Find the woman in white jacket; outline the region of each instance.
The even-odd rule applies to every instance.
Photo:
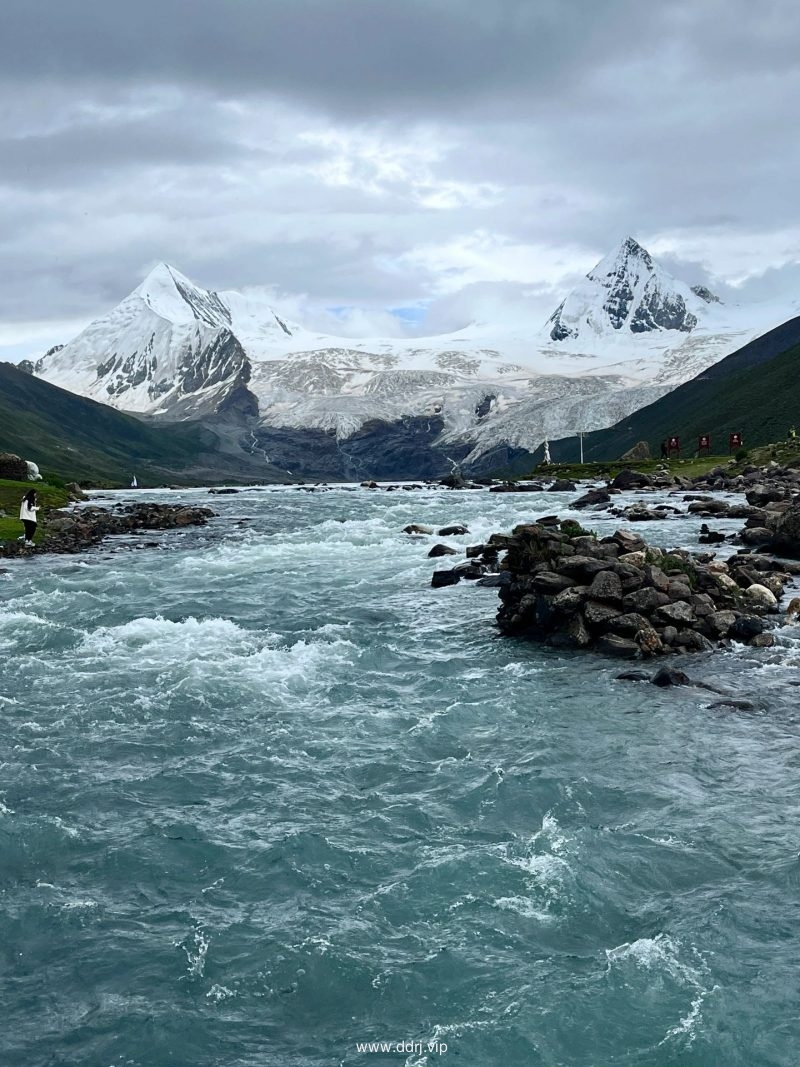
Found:
[[[38,508],[36,491],[32,489],[23,497],[20,509],[20,518],[23,523],[25,531],[24,535],[18,539],[24,541],[26,547],[31,547],[35,544],[33,539],[37,528],[37,516]]]

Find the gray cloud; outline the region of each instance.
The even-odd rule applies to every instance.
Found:
[[[212,288],[273,285],[325,319],[324,307],[357,306],[379,317],[390,307],[429,307],[427,328],[451,329],[474,317],[503,316],[521,301],[544,317],[569,285],[629,231],[647,244],[678,274],[738,298],[796,292],[800,257],[800,213],[795,190],[800,144],[793,135],[799,83],[800,8],[791,0],[667,0],[655,5],[632,0],[502,0],[470,5],[460,0],[191,0],[142,0],[126,7],[103,0],[5,0],[0,44],[0,239],[0,324],[65,323],[99,313],[130,290],[152,263],[163,258]]]
[[[632,0],[614,0],[601,4],[577,0],[495,0],[490,4],[465,4],[459,0],[303,0],[238,0],[234,3],[204,0],[143,0],[123,8],[106,0],[81,0],[68,4],[54,0],[5,0],[0,66],[8,77],[85,81],[188,83],[214,87],[225,93],[270,92],[362,114],[389,108],[394,112],[413,105],[464,108],[518,91],[528,97],[532,91],[571,84],[589,60],[623,55],[636,39],[637,28],[669,33],[668,9],[684,9],[683,2],[664,3],[660,12],[644,16],[644,6]]]

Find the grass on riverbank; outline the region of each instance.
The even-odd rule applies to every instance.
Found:
[[[727,455],[685,459],[634,461],[623,462],[619,461],[601,462],[540,465],[536,467],[529,477],[533,479],[545,477],[567,478],[573,480],[599,480],[612,479],[623,470],[633,470],[650,474],[665,466],[674,474],[692,477],[705,473],[715,467],[733,465],[733,457]]]
[[[43,537],[47,511],[65,506],[69,502],[69,495],[66,489],[43,483],[24,482],[0,479],[0,512],[5,512],[5,517],[0,515],[0,541],[16,540],[23,532],[22,524],[18,516],[21,501],[26,492],[32,488],[36,490],[40,506],[39,517],[39,524],[34,542],[39,543]]]

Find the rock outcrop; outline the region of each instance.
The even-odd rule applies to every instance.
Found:
[[[29,478],[28,463],[15,454],[2,452],[0,455],[0,478],[18,481],[27,481]]]
[[[622,462],[638,462],[647,461],[651,459],[649,444],[645,441],[640,441],[634,446],[620,457]]]

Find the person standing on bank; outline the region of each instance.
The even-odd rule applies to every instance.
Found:
[[[34,537],[37,527],[37,515],[39,508],[37,502],[37,495],[35,490],[31,489],[23,498],[20,508],[20,518],[23,522],[25,533],[19,540],[24,540],[26,548],[34,546]]]

